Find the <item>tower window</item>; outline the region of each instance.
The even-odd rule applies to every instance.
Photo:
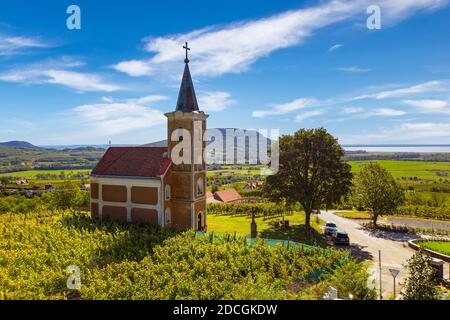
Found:
[[[199,178],[197,182],[197,196],[200,196],[204,195],[204,187],[203,178]]]
[[[170,185],[166,185],[165,188],[165,200],[170,200],[171,198],[171,189]]]

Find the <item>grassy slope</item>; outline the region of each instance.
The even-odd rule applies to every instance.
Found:
[[[279,217],[274,217],[269,219],[261,217],[256,218],[257,227],[259,235],[265,238],[287,240],[291,240],[304,243],[311,243],[312,240],[306,236],[304,228],[305,216],[303,212],[297,212],[292,215],[285,216],[285,220],[289,220],[290,224],[290,229],[277,228],[269,224],[272,221],[278,221],[282,219]],[[238,236],[248,236],[250,233],[251,217],[245,216],[213,215],[209,214],[207,223],[209,232],[216,232],[233,235],[235,231]],[[317,221],[315,217],[312,217],[311,223],[316,233],[321,234],[323,230],[319,227],[325,223],[321,220]]]

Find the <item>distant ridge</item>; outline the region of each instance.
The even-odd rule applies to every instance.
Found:
[[[18,149],[38,150],[42,150],[43,148],[38,147],[28,142],[24,141],[8,141],[10,142],[6,142],[0,143],[0,147],[1,146]]]

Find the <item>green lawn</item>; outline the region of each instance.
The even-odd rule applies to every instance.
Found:
[[[256,218],[258,235],[263,238],[282,240],[290,240],[310,244],[315,241],[306,235],[304,226],[305,220],[305,216],[303,212],[297,212],[292,215],[286,215],[284,220],[289,220],[290,226],[288,229],[272,226],[270,222],[282,220],[280,217],[274,217],[269,219],[261,217]],[[250,236],[251,217],[247,216],[212,215],[208,215],[208,231],[234,235],[235,231],[237,236]],[[319,236],[323,232],[320,226],[325,223],[321,220],[317,221],[315,216],[311,218],[311,223],[315,234]]]
[[[420,242],[420,245],[424,247],[433,251],[437,252],[450,256],[450,242],[442,241],[427,241],[425,242]]]
[[[92,171],[90,170],[76,170],[70,169],[72,170],[36,170],[24,171],[8,173],[4,173],[0,174],[0,177],[13,177],[31,179],[35,179],[37,175],[59,175],[62,173],[66,174],[64,175],[78,174],[76,173],[88,174]]]
[[[336,214],[344,218],[351,219],[370,219],[370,217],[369,212],[365,211],[346,211],[344,212],[337,212]]]

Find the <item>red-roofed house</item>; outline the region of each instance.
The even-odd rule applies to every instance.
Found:
[[[223,190],[215,192],[214,194],[214,198],[219,201],[222,202],[228,203],[231,202],[236,202],[241,200],[242,199],[241,196],[234,188],[230,188],[230,189]]]
[[[91,213],[93,218],[117,220],[121,221],[147,223],[167,227],[175,227],[183,229],[206,230],[206,165],[202,156],[207,143],[203,139],[205,132],[207,115],[199,110],[187,59],[177,104],[176,111],[167,113],[168,123],[168,147],[110,147],[91,174]],[[184,159],[183,155],[186,149],[181,152],[179,144],[191,148],[185,153],[189,156],[187,161],[180,163],[170,155],[176,155]],[[187,131],[192,139],[184,139]]]

